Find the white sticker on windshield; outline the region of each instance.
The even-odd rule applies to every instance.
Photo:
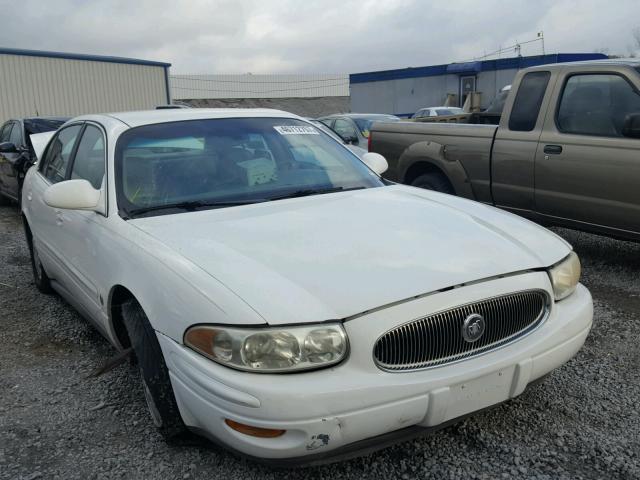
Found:
[[[315,135],[319,135],[318,131],[315,127],[311,126],[274,126],[273,128],[279,133],[283,135],[306,135],[310,134]]]

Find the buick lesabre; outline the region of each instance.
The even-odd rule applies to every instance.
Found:
[[[71,120],[57,131],[24,181],[22,209],[36,287],[43,292],[57,291],[121,350],[133,347],[152,421],[168,440],[190,429],[242,454],[267,461],[311,463],[355,455],[450,424],[471,413],[518,396],[530,384],[569,360],[582,346],[593,322],[590,292],[579,283],[580,263],[570,245],[553,233],[509,213],[462,198],[393,183],[380,178],[387,164],[379,154],[365,154],[361,160],[345,147],[298,116],[274,110],[216,110],[194,109],[83,116]]]

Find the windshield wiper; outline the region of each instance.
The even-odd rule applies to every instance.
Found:
[[[181,210],[189,212],[204,208],[220,208],[246,205],[266,201],[261,199],[256,200],[234,201],[188,201],[157,205],[134,209],[128,212],[128,216],[129,218],[151,212],[172,209]]]
[[[336,187],[324,189],[303,189],[299,190],[283,195],[269,198],[270,201],[292,198],[294,198],[315,195],[321,194],[325,194],[337,192],[357,190],[367,188],[363,186],[360,186],[347,188],[343,187]]]

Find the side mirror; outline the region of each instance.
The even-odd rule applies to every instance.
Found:
[[[362,157],[362,161],[372,170],[379,175],[381,175],[388,170],[388,164],[385,158],[381,155],[377,153],[371,152],[367,152]]]
[[[45,203],[49,206],[55,208],[75,210],[97,210],[101,195],[99,190],[94,189],[92,185],[86,180],[82,179],[74,179],[60,182],[52,185],[45,190],[43,197]]]
[[[626,116],[625,119],[622,130],[622,135],[626,137],[633,138],[640,138],[640,113],[631,113]]]
[[[18,150],[15,144],[11,142],[2,142],[4,143],[0,143],[0,153],[18,153]]]
[[[352,135],[341,135],[341,137],[344,141],[345,143],[350,144],[356,144],[358,143],[358,139],[356,136]]]

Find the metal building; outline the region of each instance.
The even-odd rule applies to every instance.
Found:
[[[36,116],[75,116],[80,114],[148,109],[160,104],[170,103],[169,78],[169,63],[115,57],[0,48],[0,124],[9,118]]]
[[[171,75],[171,90],[175,99],[185,100],[204,99],[292,98],[349,96],[349,76],[345,74],[216,74],[214,75]]]
[[[468,94],[473,92],[480,93],[480,108],[484,109],[504,86],[511,84],[517,71],[523,68],[544,64],[608,58],[602,54],[559,54],[507,58],[460,63],[352,74],[350,78],[351,112],[386,113],[406,117],[411,115],[421,108],[444,105],[448,97],[454,101],[449,106],[462,106]]]

